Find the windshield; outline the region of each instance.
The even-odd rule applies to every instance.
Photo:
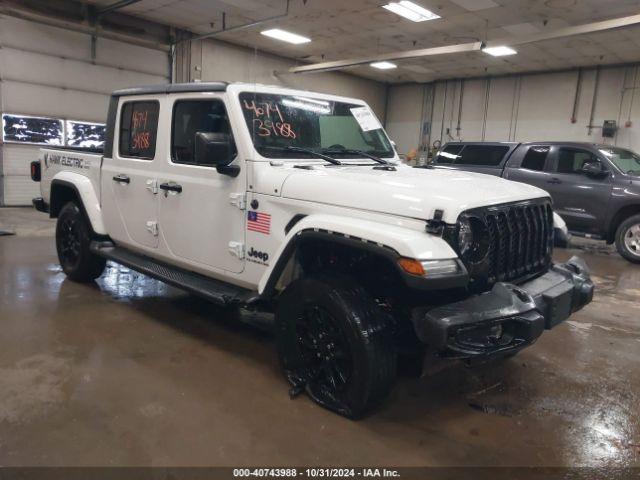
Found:
[[[604,148],[600,148],[599,151],[615,164],[621,171],[631,175],[640,175],[640,155],[630,150],[614,147],[608,147]]]
[[[379,157],[394,157],[394,151],[379,122],[367,106],[339,102],[300,96],[243,92],[239,96],[244,116],[256,149],[262,156],[270,158],[315,158],[312,152],[302,152],[288,147],[302,148],[318,152],[327,152],[331,157],[347,158],[366,158],[365,153]],[[359,150],[360,154],[353,151]]]

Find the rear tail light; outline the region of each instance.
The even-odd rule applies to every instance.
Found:
[[[34,181],[39,182],[41,179],[41,166],[39,161],[32,161],[30,165],[30,169],[31,179]]]

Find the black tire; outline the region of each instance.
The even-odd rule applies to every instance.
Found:
[[[92,230],[86,217],[78,205],[74,202],[69,202],[63,206],[58,216],[56,227],[56,245],[59,262],[64,272],[69,279],[78,282],[90,282],[100,276],[104,270],[107,260],[94,254],[90,250],[90,245],[92,238]]]
[[[640,263],[640,214],[629,217],[624,220],[617,228],[615,236],[615,243],[618,253],[627,260],[633,263]]]
[[[357,419],[369,412],[389,394],[395,383],[397,363],[397,357],[390,331],[390,318],[374,301],[364,289],[348,278],[332,275],[319,275],[297,280],[288,286],[279,299],[275,318],[278,353],[287,378],[293,387],[292,391],[305,391],[313,400],[322,406],[349,418]]]

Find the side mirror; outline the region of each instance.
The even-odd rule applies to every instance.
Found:
[[[236,153],[235,146],[231,136],[227,133],[207,132],[196,132],[194,154],[197,165],[203,165],[216,166],[217,173],[228,175],[234,177],[239,174],[240,170],[238,165],[231,166],[230,163],[234,160]]]
[[[585,162],[582,167],[581,171],[586,175],[592,177],[599,178],[603,178],[609,175],[608,171],[604,170],[600,162]]]

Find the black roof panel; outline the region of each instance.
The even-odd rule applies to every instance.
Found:
[[[129,96],[136,95],[161,94],[191,92],[216,91],[226,91],[228,84],[227,82],[218,82],[197,82],[185,83],[165,84],[145,86],[117,90],[113,92],[113,96]]]

